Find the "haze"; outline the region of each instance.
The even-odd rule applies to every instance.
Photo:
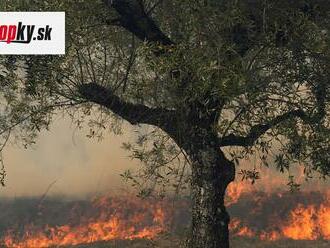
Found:
[[[6,182],[6,187],[0,189],[0,196],[12,197],[41,195],[45,192],[50,184],[56,180],[56,182],[50,189],[49,194],[59,194],[81,196],[88,194],[92,194],[101,193],[105,191],[118,191],[118,188],[126,188],[128,185],[123,184],[119,175],[126,169],[134,166],[135,162],[128,158],[128,153],[121,149],[122,142],[129,139],[132,132],[130,128],[126,128],[127,130],[123,136],[118,136],[111,134],[105,135],[104,140],[100,142],[86,137],[87,130],[75,130],[70,124],[70,120],[60,119],[52,124],[50,131],[43,131],[37,140],[37,144],[28,149],[24,149],[15,144],[6,146],[3,156],[7,173]]]

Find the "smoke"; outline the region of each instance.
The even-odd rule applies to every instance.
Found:
[[[138,162],[130,159],[129,154],[121,148],[122,143],[132,140],[134,136],[132,127],[127,125],[123,125],[123,135],[105,134],[104,139],[100,142],[86,137],[88,130],[78,130],[74,128],[68,118],[64,118],[56,120],[51,127],[50,131],[43,131],[38,138],[35,146],[25,149],[15,144],[6,147],[4,154],[4,159],[7,171],[6,188],[0,188],[0,197],[42,196],[48,189],[47,195],[62,195],[78,197],[83,197],[87,195],[91,195],[115,192],[117,194],[122,190],[131,190],[130,186],[121,181],[120,175],[123,171],[129,168],[137,168]],[[262,191],[270,192],[277,188],[287,190],[288,174],[282,174],[271,168],[260,167],[256,161],[243,161],[237,169],[238,173],[241,169],[250,169],[254,167],[259,170],[261,179],[257,181],[254,185],[236,188],[236,194],[246,191],[251,191],[251,187]],[[330,185],[317,178],[306,183],[302,171],[302,167],[295,167],[291,172],[296,175],[297,182],[302,184],[304,189],[309,189],[318,191],[323,190]],[[240,175],[237,175],[237,181],[240,181]],[[234,191],[233,188],[228,191]]]
[[[119,175],[126,169],[136,166],[136,162],[132,161],[128,158],[128,154],[121,147],[122,142],[129,140],[132,133],[128,127],[123,127],[125,130],[124,135],[120,136],[107,133],[101,142],[86,137],[87,130],[75,130],[68,119],[61,119],[54,122],[50,131],[43,131],[38,138],[36,144],[32,147],[25,149],[16,144],[12,144],[7,147],[4,153],[4,157],[7,173],[6,184],[6,188],[0,188],[0,196],[13,197],[43,195],[49,186],[50,188],[47,194],[54,195],[83,196],[87,194],[93,194],[112,191],[118,191],[118,188],[128,187],[123,184]],[[56,182],[51,187],[52,182]]]

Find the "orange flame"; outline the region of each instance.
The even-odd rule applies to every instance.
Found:
[[[265,231],[259,232],[251,229],[247,226],[242,223],[239,219],[234,218],[231,222],[229,228],[233,236],[258,237],[262,240],[274,241],[281,239],[306,240],[318,240],[316,239],[330,240],[330,201],[328,200],[318,206],[312,205],[304,206],[300,204],[289,213],[288,219],[284,222],[267,228],[269,231]]]
[[[283,227],[282,230],[284,236],[296,240],[301,240],[299,239],[308,240],[314,240],[322,238],[323,239],[330,239],[330,206],[326,206],[322,203],[318,209],[316,206],[306,206],[308,207],[299,206],[291,212],[290,218],[288,222],[289,224]]]
[[[32,247],[53,247],[83,244],[120,239],[133,239],[140,238],[153,239],[166,230],[170,222],[175,219],[174,214],[169,206],[168,202],[152,202],[131,197],[113,197],[106,196],[92,200],[92,205],[95,209],[96,214],[91,217],[81,216],[77,223],[57,226],[50,226],[38,227],[31,224],[24,228],[24,234],[19,235],[12,230],[8,232],[4,239],[0,240],[0,244],[4,244],[7,247],[19,248]],[[303,205],[293,202],[293,205],[288,205],[292,210],[281,218],[276,218],[281,214],[274,209],[271,214],[271,222],[261,230],[248,225],[248,222],[237,218],[233,218],[229,226],[232,236],[257,237],[262,240],[273,241],[281,239],[306,240],[312,240],[321,239],[330,240],[330,190],[322,195],[322,202],[318,204]],[[270,186],[261,185],[266,193],[262,195],[255,193],[259,190],[256,186],[246,182],[233,182],[229,187],[227,192],[226,205],[230,208],[243,199],[243,195],[254,200],[254,207],[246,214],[258,214],[258,212],[271,195],[278,197],[278,199],[285,199],[286,193],[281,193]],[[175,208],[188,209],[190,204],[179,201]],[[278,179],[267,180],[265,182],[275,182],[274,185],[278,185]],[[73,207],[72,212],[77,211]]]
[[[241,236],[252,237],[256,234],[253,231],[246,226],[241,226],[241,224],[240,220],[236,219],[233,219],[230,223],[229,228],[234,234],[236,236]]]
[[[165,230],[165,214],[162,208],[159,204],[147,204],[140,200],[126,200],[128,205],[133,205],[142,210],[138,213],[136,213],[132,216],[125,216],[125,213],[120,212],[122,202],[110,201],[106,196],[95,201],[94,204],[101,211],[97,218],[88,220],[87,223],[83,223],[76,226],[65,225],[61,226],[53,227],[46,226],[43,230],[32,231],[36,229],[33,225],[25,227],[26,230],[22,238],[17,239],[11,230],[4,239],[3,242],[6,247],[20,248],[61,246],[70,245],[84,244],[102,241],[107,241],[117,239],[131,239],[144,238],[151,239]],[[116,212],[109,216],[105,210],[116,207]],[[150,218],[150,223],[145,222]]]
[[[229,206],[235,203],[237,203],[243,193],[251,192],[252,191],[252,187],[251,184],[247,184],[244,182],[239,182],[235,181],[230,184],[229,185],[226,192],[226,205]]]

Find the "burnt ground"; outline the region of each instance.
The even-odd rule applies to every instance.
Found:
[[[330,247],[330,241],[302,241],[284,240],[272,242],[266,241],[261,241],[256,239],[242,238],[234,238],[231,243],[231,248],[326,248]],[[104,242],[86,245],[82,245],[71,247],[74,248],[169,248],[184,247],[178,238],[172,238],[164,238],[157,240],[153,241],[143,240],[119,241]],[[70,246],[65,248],[71,248]]]
[[[0,200],[0,238],[4,235],[7,229],[13,229],[18,233],[24,232],[24,224],[33,222],[37,226],[42,226],[46,223],[51,226],[61,225],[69,223],[75,225],[78,220],[77,216],[92,216],[96,209],[91,205],[90,201],[58,198],[49,198],[43,201],[42,208],[39,207],[40,198],[31,198],[3,199]],[[324,201],[324,197],[320,192],[306,193],[301,193],[294,195],[285,194],[279,195],[276,194],[268,195],[261,192],[253,195],[241,196],[240,201],[232,205],[229,209],[232,216],[240,219],[255,231],[266,230],[271,222],[273,214],[276,213],[277,219],[282,221],[287,219],[288,213],[298,204],[305,206],[312,204],[318,205]],[[179,220],[171,224],[175,235],[165,235],[153,241],[147,240],[116,240],[108,242],[102,242],[91,244],[70,246],[76,248],[149,248],[153,247],[166,248],[170,248],[183,247],[185,229],[189,221],[190,212],[182,208],[178,207],[186,211],[178,211],[172,219]],[[282,240],[273,242],[269,241],[263,241],[256,239],[236,237],[232,239],[231,248],[326,248],[330,247],[330,240],[306,241]]]

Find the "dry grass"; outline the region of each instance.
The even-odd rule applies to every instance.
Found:
[[[262,241],[256,239],[240,238],[234,238],[231,243],[231,248],[326,248],[330,247],[330,241],[300,241],[286,240],[278,241],[274,242]],[[75,246],[75,248],[173,248],[180,247],[180,240],[172,237],[170,238],[167,237],[153,241],[145,240],[116,241],[106,242],[84,245]]]
[[[266,241],[262,241],[255,239],[237,238],[232,240],[232,248],[326,248],[330,247],[330,241],[302,241],[284,240],[272,242]]]

